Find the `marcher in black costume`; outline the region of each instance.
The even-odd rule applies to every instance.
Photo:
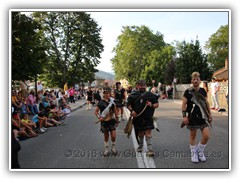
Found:
[[[115,155],[117,154],[116,146],[115,148],[116,134],[116,128],[118,124],[118,120],[116,114],[117,116],[116,106],[113,99],[110,94],[111,94],[111,89],[109,88],[104,88],[103,91],[103,97],[97,105],[95,112],[95,114],[101,123],[101,128],[100,130],[103,134],[104,132],[104,145],[105,147],[104,156],[107,156],[109,153],[108,147],[109,147],[108,143],[109,137],[109,132],[110,134],[112,143],[112,147],[111,150],[114,156]]]
[[[204,88],[200,88],[199,86],[201,81],[200,78],[200,74],[197,72],[193,72],[192,75],[192,81],[193,87],[190,88],[186,90],[183,96],[182,106],[182,110],[183,118],[182,127],[187,124],[187,128],[190,130],[190,139],[191,161],[193,162],[206,161],[206,157],[204,155],[204,151],[205,147],[210,135],[209,134],[209,126],[211,126],[212,117],[209,104],[207,100],[207,94]],[[196,139],[197,129],[200,129],[202,134],[202,138],[198,145],[196,145]]]
[[[123,107],[126,100],[126,91],[125,89],[121,87],[121,83],[119,82],[117,82],[116,85],[116,89],[114,91],[114,96],[115,102],[117,109],[118,114],[119,116],[119,111],[121,111],[121,119],[119,120],[124,121],[123,114]]]
[[[147,146],[148,150],[147,155],[150,156],[154,156],[155,154],[152,149],[152,136],[151,132],[154,128],[153,121],[153,116],[155,108],[158,108],[159,104],[158,103],[158,99],[156,95],[150,92],[146,92],[146,83],[144,80],[140,80],[138,86],[139,91],[134,92],[128,97],[127,102],[128,109],[129,109],[133,118],[133,124],[135,129],[138,133],[139,141],[139,146],[137,150],[140,153],[143,149],[143,144],[144,134],[146,137]]]

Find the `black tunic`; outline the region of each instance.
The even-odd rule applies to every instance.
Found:
[[[101,127],[100,131],[103,133],[108,132],[115,130],[116,130],[117,124],[115,119],[113,117],[111,120],[107,121],[102,121],[101,123]],[[97,105],[97,106],[100,110],[100,113],[102,113],[109,104],[110,103],[106,101],[102,99],[102,101],[101,99]],[[112,105],[112,108],[111,106],[110,111],[114,112],[114,105]]]
[[[92,101],[93,91],[91,90],[89,91],[87,91],[87,99],[88,101]]]
[[[192,100],[191,102],[192,96],[192,94],[190,89],[187,89],[184,93],[184,95],[183,95],[187,100],[187,107],[186,111],[188,112],[189,116],[189,124],[187,126],[188,129],[201,129],[208,126],[204,119],[202,118],[202,114],[200,110],[199,106],[197,106]],[[204,96],[205,97],[207,97],[207,94],[204,88],[199,88],[198,92]]]
[[[123,107],[123,103],[125,90],[123,87],[121,90],[116,89],[114,90],[115,98],[115,103],[117,107]]]
[[[158,99],[156,95],[150,92],[145,92],[141,93],[140,91],[135,91],[137,92],[134,92],[129,96],[127,101],[129,106],[130,104],[132,108],[137,114],[138,114],[142,112],[142,111],[146,105],[146,102],[149,101],[153,104],[158,103]],[[133,122],[134,126],[134,128],[138,130],[139,131],[145,131],[148,129],[154,129],[153,122],[153,116],[155,109],[151,108],[152,107],[147,106],[143,113],[139,116],[135,118]]]

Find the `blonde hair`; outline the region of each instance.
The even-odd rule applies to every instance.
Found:
[[[200,78],[200,74],[197,72],[193,72],[191,76],[193,80],[193,78]]]

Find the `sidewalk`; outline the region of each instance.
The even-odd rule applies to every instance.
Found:
[[[72,112],[78,109],[84,107],[82,106],[86,105],[86,100],[84,98],[76,101],[75,102],[75,103],[68,102],[70,103],[68,104],[71,108],[71,112]]]
[[[211,113],[216,113],[226,116],[228,116],[228,113],[227,108],[225,112],[219,112],[215,110],[211,110]],[[175,100],[166,100],[169,101],[173,101],[173,102],[178,104],[182,104],[182,100],[178,99],[173,99]]]

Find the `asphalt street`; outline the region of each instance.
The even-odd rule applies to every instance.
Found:
[[[19,153],[19,159],[21,168],[26,169],[86,169],[108,169],[106,168],[121,169],[154,168],[161,169],[229,169],[229,122],[228,118],[225,114],[213,113],[213,128],[211,128],[211,135],[206,150],[207,162],[193,163],[190,160],[189,137],[189,131],[185,128],[180,128],[181,120],[181,106],[179,102],[168,100],[160,100],[159,107],[155,112],[154,116],[158,118],[157,122],[160,133],[153,129],[153,148],[156,154],[154,158],[144,157],[144,154],[139,154],[135,152],[134,137],[127,138],[123,131],[126,121],[121,122],[117,129],[117,138],[116,145],[118,152],[117,156],[110,155],[109,157],[104,157],[103,154],[104,147],[103,142],[103,135],[100,131],[100,124],[94,124],[97,120],[94,114],[94,108],[91,110],[85,110],[86,107],[78,108],[67,117],[65,126],[51,127],[44,133],[35,138],[20,141],[22,149]],[[197,142],[200,141],[200,132],[198,132]]]

